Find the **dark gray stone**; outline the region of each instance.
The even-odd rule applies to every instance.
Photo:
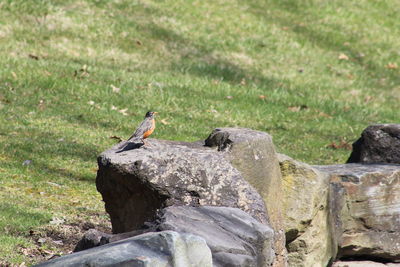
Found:
[[[101,232],[95,229],[89,229],[75,247],[74,252],[78,252],[84,250],[102,245],[102,244],[109,243],[108,240],[112,235]],[[102,239],[107,241],[103,243],[101,241]]]
[[[201,237],[206,241],[212,252],[214,266],[271,266],[275,256],[273,248],[274,234],[273,230],[269,227],[260,223],[246,213],[236,208],[204,206],[202,207],[178,206],[171,206],[158,212],[157,218],[154,222],[146,223],[147,228],[139,231],[133,231],[121,234],[107,235],[102,241],[110,243],[125,239],[139,234],[144,231],[159,231],[170,230],[182,233],[192,234]]]
[[[162,211],[157,224],[158,230],[171,230],[183,233],[190,233],[205,239],[213,254],[213,258],[214,266],[271,266],[274,261],[275,255],[273,248],[274,238],[274,231],[269,227],[260,223],[246,213],[238,209],[226,207],[213,207],[207,206],[199,207],[177,206],[171,206]]]
[[[367,260],[349,261],[338,261],[333,263],[332,267],[400,267],[400,263],[389,263],[377,262],[366,259]]]
[[[372,125],[366,128],[359,139],[353,143],[353,150],[347,162],[348,163],[396,163],[400,164],[400,124],[378,124],[376,125]]]
[[[94,248],[75,253],[42,263],[36,266],[45,267],[45,266],[58,267],[95,266],[140,266],[163,267],[197,267],[201,266],[208,267],[212,267],[212,258],[210,250],[203,238],[189,234],[181,234],[171,231],[162,231],[164,232],[148,233],[144,234]]]
[[[261,222],[268,222],[267,215],[263,199],[251,185],[246,181],[241,173],[225,158],[224,154],[199,143],[189,143],[149,139],[149,146],[128,150],[120,149],[121,143],[101,154],[98,159],[99,168],[96,181],[98,191],[102,194],[106,209],[110,216],[114,233],[121,233],[138,229],[144,222],[153,220],[158,209],[175,204],[180,205],[206,205],[225,206],[239,208],[247,212]]]

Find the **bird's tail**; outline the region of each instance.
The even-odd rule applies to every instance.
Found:
[[[131,142],[135,143],[140,141],[141,143],[143,141],[141,137],[133,136],[131,136],[127,141],[127,142]]]

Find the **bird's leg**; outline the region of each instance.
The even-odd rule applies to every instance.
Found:
[[[143,143],[143,147],[146,148],[151,146],[151,144],[147,141],[144,139],[142,139]]]
[[[149,145],[148,144],[143,137],[141,140],[143,144],[143,148],[147,148],[145,147]]]

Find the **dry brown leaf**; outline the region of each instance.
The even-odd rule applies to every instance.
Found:
[[[14,79],[17,79],[17,77],[16,73],[12,71],[11,73]]]
[[[289,110],[293,112],[298,112],[302,109],[301,108],[300,106],[290,106],[292,107],[288,107],[288,111]]]
[[[159,123],[162,123],[163,125],[167,125],[171,123],[166,120],[167,119],[163,119],[159,121],[161,122]]]
[[[341,149],[352,150],[352,145],[346,141],[342,139],[340,142],[340,143],[333,142],[326,146],[329,148],[336,149]]]
[[[370,102],[373,98],[372,96],[367,95],[366,97],[365,95],[364,102],[366,103]]]
[[[127,116],[128,115],[127,110],[128,112],[128,108],[124,108],[126,109],[122,109],[118,111],[120,113],[125,116]]]
[[[288,107],[288,111],[289,110],[293,112],[299,112],[301,110],[308,109],[308,106],[306,105],[302,105],[300,106],[294,106]]]
[[[318,115],[321,117],[330,118],[332,118],[332,116],[328,114],[321,111],[321,113],[320,111]]]
[[[39,57],[33,54],[29,54],[29,56],[28,54],[29,58],[36,60],[39,60]]]
[[[122,138],[114,135],[115,136],[111,136],[108,138],[113,139],[115,139],[119,141],[120,143],[122,140]],[[97,172],[97,169],[96,170]]]
[[[260,100],[261,99],[265,99],[267,97],[264,95],[259,95]]]
[[[341,60],[349,60],[349,58],[346,54],[342,53],[340,55],[339,53],[338,59]]]
[[[386,68],[391,69],[397,69],[398,67],[399,66],[395,63],[388,63],[386,66]]]

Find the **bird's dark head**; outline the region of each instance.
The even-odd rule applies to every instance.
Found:
[[[148,111],[145,116],[145,118],[148,118],[155,117],[153,116],[159,112]]]

